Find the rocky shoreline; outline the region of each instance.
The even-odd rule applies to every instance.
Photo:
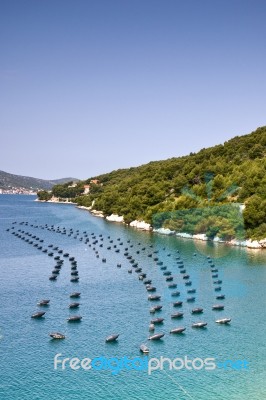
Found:
[[[145,231],[149,231],[160,234],[165,235],[175,235],[176,237],[195,240],[204,241],[212,241],[216,243],[221,243],[226,244],[231,246],[235,246],[246,247],[250,249],[262,249],[266,248],[266,239],[261,240],[257,241],[257,240],[253,241],[249,239],[248,240],[240,241],[236,239],[229,241],[225,241],[216,236],[213,240],[208,238],[205,234],[197,234],[193,235],[183,232],[176,232],[169,229],[163,228],[155,229],[149,224],[144,221],[135,220],[130,223],[129,226],[136,229]],[[121,223],[125,223],[123,217],[116,214],[112,214],[106,217],[106,221]],[[99,211],[93,210],[89,207],[77,206],[77,208],[89,210],[93,215],[104,218],[103,212]]]
[[[203,241],[211,241],[217,243],[221,243],[233,246],[245,247],[251,249],[266,249],[266,238],[261,240],[253,240],[249,239],[242,241],[235,239],[229,241],[225,241],[217,237],[211,240],[204,234],[196,234],[194,235],[183,232],[172,231],[169,229],[163,228],[155,229],[149,224],[144,221],[135,220],[130,223],[129,226],[136,229],[144,231],[148,231],[159,234],[164,235],[171,235],[175,236],[179,238],[189,239]],[[74,203],[69,201],[61,201],[55,198],[47,201],[41,201],[37,199],[35,201],[55,203],[64,204],[71,204],[82,210],[89,211],[93,215],[97,217],[104,218],[108,221],[111,222],[121,223],[125,224],[123,216],[120,216],[116,214],[112,214],[109,216],[105,217],[102,211],[92,209],[92,207],[78,206]]]
[[[171,229],[160,228],[158,229],[153,229],[153,233],[154,232],[165,235],[174,235],[177,237],[188,239],[198,240],[203,241],[211,241],[217,243],[221,243],[229,245],[234,246],[246,247],[252,249],[262,249],[266,248],[266,239],[264,239],[257,241],[258,240],[253,241],[249,239],[241,241],[236,239],[232,239],[231,241],[227,241],[223,240],[218,237],[213,238],[215,239],[210,239],[204,234],[196,234],[194,235],[182,232],[177,232],[169,230]]]

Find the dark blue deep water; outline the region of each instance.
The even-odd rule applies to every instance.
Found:
[[[193,399],[202,400],[223,399],[260,400],[266,398],[266,352],[265,348],[266,316],[266,252],[201,243],[137,231],[122,225],[107,222],[71,205],[50,204],[34,202],[32,196],[16,196],[0,195],[0,350],[1,354],[0,375],[0,398],[7,400],[57,400],[61,399],[80,400],[96,399],[125,400],[135,399],[174,400]],[[145,371],[123,369],[116,375],[109,370],[73,370],[68,367],[64,370],[54,370],[54,356],[59,353],[64,357],[93,358],[100,356],[132,359],[141,356],[139,349],[140,343],[146,343],[150,350],[149,358],[157,357],[180,358],[215,358],[218,368],[212,371],[183,369],[170,371],[166,362],[164,370],[156,370],[150,375]],[[50,256],[14,235],[12,230],[26,238],[30,238],[26,233],[36,236],[44,242],[32,241],[46,248],[50,243],[67,252],[77,260],[80,279],[78,283],[70,282],[70,263],[67,257],[56,282],[48,280],[56,261]],[[149,301],[145,286],[134,269],[131,275],[127,271],[132,265],[124,252],[129,253],[152,281],[162,299],[155,303]],[[155,332],[165,332],[165,337],[159,341],[148,341],[150,319],[163,316],[164,324],[156,326]],[[215,298],[219,292],[215,292],[208,253],[218,270],[218,279],[222,279],[221,292],[227,297],[219,302]],[[32,319],[31,315],[41,308],[37,306],[38,300],[51,299],[45,315],[41,320]],[[79,311],[69,310],[69,294],[74,291],[81,292]],[[170,271],[179,288],[170,290],[158,260]],[[177,263],[178,256],[183,260],[186,273],[190,275],[192,286],[186,286]],[[196,303],[186,303],[188,288],[196,288]],[[67,335],[65,340],[51,340],[48,333],[58,331]],[[120,333],[118,343],[105,343],[105,338],[112,333]],[[78,313],[83,317],[81,323],[67,323],[67,317]],[[199,320],[208,322],[207,329],[192,329],[191,324]],[[233,318],[229,326],[215,324],[216,318],[227,317]],[[184,334],[170,335],[169,330],[178,326],[186,327]],[[149,309],[156,303],[163,305],[162,312],[150,314]],[[202,315],[191,315],[190,310],[198,305],[205,309]],[[171,319],[171,313],[183,310],[184,316],[181,320]],[[213,311],[211,306],[216,303],[224,303],[225,311]],[[173,308],[173,300],[183,300],[182,308]],[[175,290],[180,290],[180,297],[174,299],[170,293]],[[51,225],[60,230],[66,229],[66,235],[51,230]],[[221,367],[226,360],[232,360],[227,362],[227,369]],[[85,230],[90,241],[85,244]],[[97,243],[93,244],[92,232],[96,237]],[[71,227],[74,233],[68,237]],[[19,223],[28,221],[27,225]]]

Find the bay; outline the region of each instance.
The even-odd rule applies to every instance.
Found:
[[[1,355],[0,378],[0,397],[8,400],[85,399],[160,399],[165,400],[200,399],[266,399],[265,368],[265,358],[266,252],[240,248],[230,248],[221,244],[202,243],[138,231],[123,225],[107,222],[71,205],[67,205],[35,202],[33,196],[0,195],[0,349]],[[164,369],[151,372],[123,369],[116,374],[110,370],[99,371],[91,370],[54,370],[54,356],[60,353],[64,357],[90,358],[101,357],[130,358],[141,357],[139,347],[141,343],[146,343],[150,349],[149,358],[212,358],[219,362],[240,360],[248,362],[248,368],[234,369],[217,368],[212,371],[183,369],[170,371],[166,360]],[[48,279],[56,262],[51,257],[12,234],[11,230],[29,232],[43,240],[43,247],[53,244],[77,259],[80,281],[76,283],[70,282],[70,263],[66,257],[59,277],[54,283]],[[133,267],[124,252],[131,254],[161,295],[163,308],[160,313],[150,315],[149,308],[154,304],[147,300],[148,294],[134,269],[131,275],[127,271]],[[181,293],[180,298],[183,302],[184,317],[181,321],[171,319],[171,314],[179,310],[171,305],[174,301],[162,270],[153,258],[158,258],[171,273]],[[217,301],[207,255],[211,256],[222,282],[222,292],[227,296],[223,302],[225,310],[221,312],[212,311],[212,307]],[[83,317],[81,323],[71,324],[66,321],[69,316],[78,312],[68,310],[70,301],[69,294],[74,291],[81,291],[79,314]],[[179,255],[196,291],[196,303],[186,303],[189,287],[185,286],[177,264]],[[160,341],[148,341],[150,320],[158,316],[165,319],[163,325],[156,327],[156,332],[165,332],[165,337]],[[43,298],[51,299],[43,320],[35,320],[30,318],[34,312],[40,310],[36,303]],[[187,328],[183,335],[169,335],[170,328],[181,325]],[[229,326],[215,324],[215,319],[227,315],[233,320]],[[66,340],[50,340],[49,335],[53,330],[66,334]],[[206,329],[191,329],[191,323],[204,319],[208,324]],[[117,343],[107,344],[104,338],[113,333],[120,333]],[[204,307],[204,313],[196,317],[189,312],[196,306]],[[46,229],[44,225],[64,228],[66,235]],[[69,235],[70,229],[79,230],[79,235]],[[84,234],[86,230],[90,243],[85,243]],[[97,243],[93,245],[92,235],[96,237]],[[19,223],[27,221],[28,225]]]

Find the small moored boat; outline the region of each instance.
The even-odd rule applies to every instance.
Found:
[[[155,306],[154,307],[155,311],[160,311],[161,310],[163,306],[161,305],[157,305]]]
[[[203,313],[203,308],[199,307],[195,308],[191,310],[191,314],[198,314]]]
[[[146,285],[147,284],[151,284],[152,282],[152,280],[148,279],[147,279],[142,282]]]
[[[38,306],[45,306],[49,305],[50,301],[51,300],[45,299],[42,300],[38,302],[40,303],[37,303]]]
[[[148,292],[155,292],[156,291],[156,287],[148,285],[147,284],[146,289]]]
[[[172,277],[174,276],[169,276],[165,278],[166,282],[172,282],[174,278]]]
[[[141,344],[140,349],[140,351],[144,354],[148,354],[149,353],[149,349],[145,344]]]
[[[105,343],[113,342],[117,340],[119,336],[119,334],[114,334],[109,336],[108,336],[105,341],[107,342]]]
[[[66,320],[69,322],[77,322],[81,321],[82,317],[83,316],[76,315],[75,316],[71,316]]]
[[[164,319],[165,318],[156,318],[152,320],[151,319],[151,324],[159,324],[163,323]]]
[[[148,298],[148,300],[152,301],[156,301],[161,299],[161,296],[157,295],[149,295]]]
[[[57,332],[53,332],[49,334],[52,339],[65,339],[65,335],[61,333]]]
[[[179,297],[180,296],[180,292],[178,291],[174,291],[176,292],[172,292],[171,295],[173,297]]]
[[[182,301],[177,301],[173,303],[173,307],[181,307],[183,303]]]
[[[31,318],[32,318],[39,319],[37,318],[42,318],[45,314],[45,312],[37,312],[33,314],[32,313]]]
[[[52,272],[53,275],[59,275],[60,273],[60,268],[58,269],[54,269]]]
[[[188,299],[187,297],[187,302],[194,302],[195,301],[195,297],[189,297]]]
[[[177,284],[175,283],[170,283],[169,285],[168,283],[168,288],[177,288]]]
[[[182,333],[187,329],[184,327],[176,327],[178,328],[174,328],[170,330],[170,333],[178,334]]]
[[[69,307],[70,309],[77,308],[79,307],[80,303],[76,302],[72,303],[69,305]]]
[[[223,310],[224,309],[224,305],[218,304],[216,304],[212,306],[212,309],[215,310]]]
[[[198,323],[193,323],[192,326],[192,328],[203,328],[207,326],[207,323],[205,322],[196,322]]]
[[[163,333],[159,333],[155,334],[149,337],[148,340],[159,340],[164,337],[165,334]]]
[[[171,315],[172,320],[173,319],[182,318],[183,316],[183,312],[178,312]]]
[[[231,318],[221,318],[223,319],[219,319],[215,321],[216,323],[221,324],[229,324],[231,322]]]
[[[70,298],[76,298],[80,297],[81,293],[79,292],[75,292],[70,294]]]

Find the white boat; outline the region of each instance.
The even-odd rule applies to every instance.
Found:
[[[164,319],[165,318],[158,318],[151,320],[151,322],[149,323],[154,324],[159,324],[163,323]]]
[[[196,322],[198,323],[193,323],[192,326],[192,328],[203,328],[207,326],[207,323],[205,322]]]
[[[224,305],[218,304],[216,304],[212,306],[212,309],[215,310],[224,310]]]
[[[149,295],[148,298],[148,300],[152,301],[156,301],[161,299],[161,296],[157,295]]]
[[[229,324],[231,322],[231,318],[224,318],[216,320],[216,323],[223,324]]]
[[[182,318],[183,316],[183,312],[178,312],[171,315],[171,317],[172,319],[177,318]]]
[[[160,340],[164,335],[164,333],[158,333],[156,334],[155,334],[149,337],[148,340]]]
[[[184,327],[176,327],[178,328],[174,328],[170,330],[170,333],[178,334],[182,333],[187,329]]]

